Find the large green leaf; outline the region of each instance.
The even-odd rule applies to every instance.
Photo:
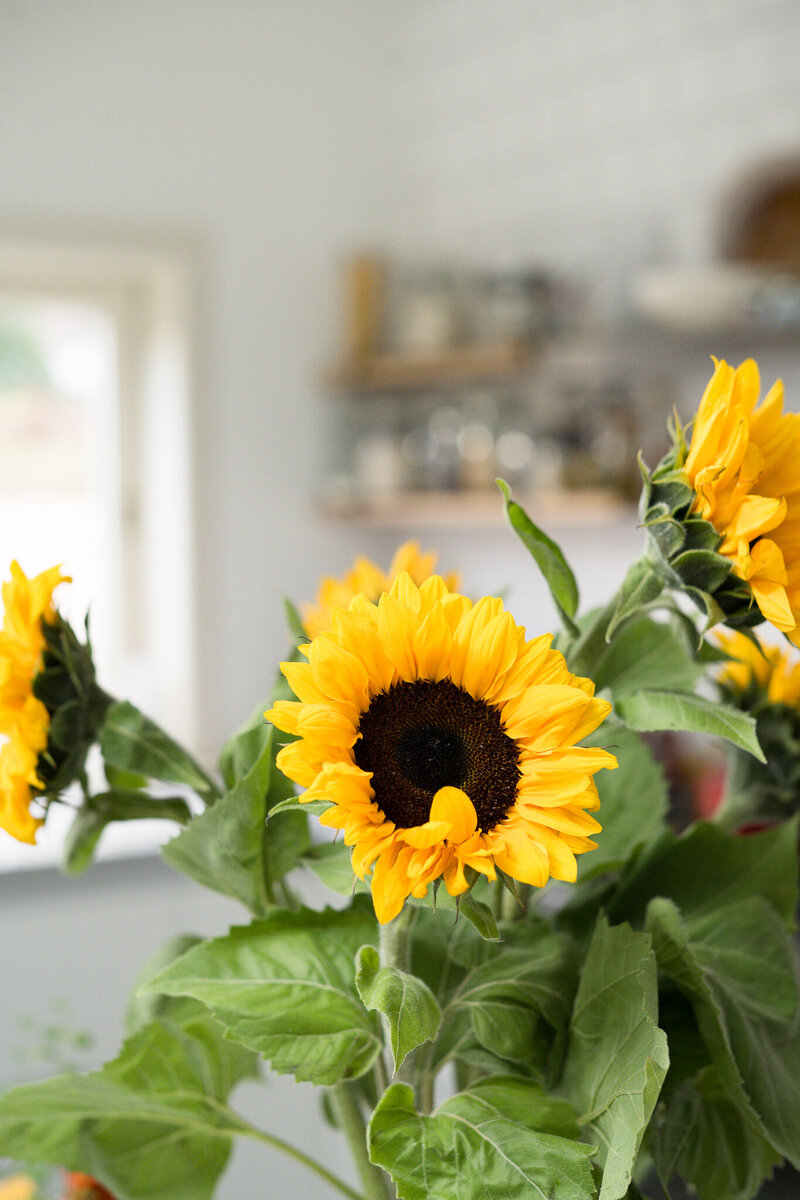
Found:
[[[216,785],[191,755],[164,731],[129,702],[115,702],[107,709],[100,734],[100,747],[103,758],[111,767],[121,771],[131,772],[166,782],[186,785],[207,800],[214,800],[219,793]]]
[[[68,873],[79,873],[90,864],[101,835],[109,824],[116,822],[143,819],[165,819],[184,825],[191,819],[191,813],[185,801],[179,797],[152,797],[137,789],[115,789],[89,797],[77,811],[66,837],[64,849],[64,866]]]
[[[598,921],[581,974],[571,1021],[562,1088],[580,1116],[580,1123],[588,1127],[588,1135],[600,1145],[599,1157],[603,1170],[599,1200],[621,1200],[628,1191],[639,1148],[669,1065],[666,1036],[657,1025],[657,988],[656,963],[649,937],[624,925],[611,928],[603,915]]]
[[[766,761],[757,740],[755,719],[742,712],[702,697],[679,692],[649,688],[620,696],[615,705],[616,716],[631,728],[639,732],[650,731],[679,730],[721,737],[751,754],[761,761]]]
[[[350,909],[339,911],[279,911],[191,950],[147,983],[145,990],[195,998],[211,1009],[225,1027],[226,1034],[263,1055],[277,1072],[294,1074],[297,1079],[327,1085],[363,1074],[372,1064],[382,1045],[376,1023],[365,1009],[356,991],[353,966],[357,949],[376,938],[376,924],[369,905],[356,901]]]
[[[615,701],[621,696],[647,688],[665,689],[683,692],[691,692],[704,669],[687,652],[684,642],[678,639],[668,624],[658,623],[647,617],[639,617],[628,622],[602,654],[592,675],[598,690],[609,688]]]
[[[617,758],[619,766],[615,771],[599,771],[596,782],[601,803],[597,817],[602,826],[602,832],[596,836],[597,848],[578,857],[579,879],[585,880],[626,862],[664,829],[668,798],[663,769],[653,757],[648,747],[638,735],[614,722],[606,722],[584,744],[610,747]]]
[[[444,1037],[437,1051],[440,1059],[449,1056],[463,1057],[474,1063],[494,1064],[493,1069],[507,1069],[510,1063],[524,1073],[544,1077],[554,1032],[565,1030],[577,981],[575,948],[564,935],[538,931],[536,936],[516,945],[503,945],[493,957],[470,970],[454,993],[445,1017],[445,1024],[453,1023],[457,1039]]]
[[[278,747],[276,731],[263,720],[263,705],[228,745],[222,761],[224,777],[229,790],[220,800],[197,816],[185,830],[163,848],[162,853],[170,864],[204,885],[240,900],[255,914],[264,914],[273,899],[273,884],[296,866],[310,843],[307,818],[303,812],[293,812],[267,823],[267,815],[272,808],[293,795],[293,786],[274,765]]]
[[[609,909],[612,919],[641,923],[649,899],[657,896],[671,897],[686,915],[701,914],[752,895],[762,895],[788,924],[793,923],[798,894],[797,821],[791,821],[771,830],[745,837],[732,836],[709,824],[698,823],[680,837],[668,833],[641,855],[625,878]]]
[[[510,489],[504,480],[496,480],[503,495],[506,515],[512,528],[536,562],[549,588],[563,625],[571,634],[576,635],[579,631],[573,619],[577,610],[579,597],[577,583],[560,547],[540,529],[536,526],[522,507],[510,498]]]
[[[728,1096],[755,1123],[762,1136],[795,1165],[800,1167],[800,1031],[793,955],[788,933],[775,912],[757,895],[684,922],[676,906],[669,899],[655,898],[648,907],[647,924],[652,932],[660,970],[674,980],[692,1002],[700,1031]]]
[[[700,1072],[696,1079],[682,1083],[670,1096],[654,1125],[650,1147],[659,1174],[665,1187],[676,1173],[693,1186],[701,1200],[752,1200],[764,1180],[781,1161],[780,1157],[751,1121],[732,1101],[716,1070],[710,1067]]]
[[[62,1075],[43,1082],[17,1088],[0,1099],[0,1145],[5,1155],[87,1172],[100,1179],[120,1200],[209,1200],[230,1153],[232,1137],[242,1129],[242,1123],[224,1104],[236,1081],[252,1073],[252,1056],[222,1039],[218,1024],[205,1015],[181,1025],[163,1019],[147,1026],[128,1040],[115,1060],[90,1075]]]
[[[536,1084],[518,1078],[498,1076],[482,1080],[447,1100],[429,1117],[415,1110],[412,1088],[399,1083],[388,1088],[375,1110],[368,1129],[370,1160],[387,1170],[395,1182],[400,1200],[484,1200],[490,1196],[510,1200],[590,1200],[595,1194],[589,1159],[594,1150],[579,1140],[574,1111],[565,1102],[546,1095]]]
[[[441,1021],[441,1011],[435,996],[424,982],[415,976],[391,966],[381,967],[378,953],[374,946],[363,946],[359,951],[356,961],[356,986],[366,1008],[382,1013],[388,1024],[395,1072],[408,1054],[418,1046],[436,1037]]]

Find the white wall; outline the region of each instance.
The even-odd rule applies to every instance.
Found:
[[[396,168],[391,218],[396,244],[406,251],[517,265],[525,262],[574,271],[599,283],[650,260],[688,262],[708,258],[714,242],[713,220],[720,190],[734,173],[772,153],[800,149],[800,11],[791,0],[525,0],[408,0],[395,8],[389,95]]]

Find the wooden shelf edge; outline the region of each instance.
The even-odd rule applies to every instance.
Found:
[[[393,390],[411,390],[458,382],[480,382],[519,374],[530,365],[535,353],[535,346],[529,343],[509,342],[468,345],[434,354],[407,355],[403,354],[382,354],[361,363],[343,363],[326,372],[323,378],[326,386],[330,391],[365,393]]]
[[[404,493],[358,499],[320,501],[319,510],[324,518],[372,528],[400,529],[412,526],[462,528],[479,527],[494,528],[504,524],[503,504],[499,492],[492,490],[461,491]],[[545,526],[599,526],[628,519],[634,523],[638,521],[636,509],[632,502],[611,489],[598,487],[583,489],[540,489],[515,496],[534,520]]]

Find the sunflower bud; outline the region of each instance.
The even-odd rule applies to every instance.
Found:
[[[800,455],[800,417],[782,412],[783,392],[779,381],[758,405],[760,383],[757,365],[750,359],[735,369],[719,361],[697,412],[689,446],[677,419],[672,430],[673,445],[652,473],[642,466],[644,482],[641,505],[642,519],[657,553],[653,568],[667,585],[686,593],[706,615],[708,626],[721,621],[734,628],[753,627],[766,619],[792,640],[800,639],[800,585],[792,582],[800,565],[800,477],[796,471]]]

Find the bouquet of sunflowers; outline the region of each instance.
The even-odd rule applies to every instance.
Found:
[[[524,629],[496,597],[469,598],[413,546],[403,547],[387,575],[362,560],[344,581],[325,580],[317,605],[289,613],[293,644],[269,699],[223,748],[213,775],[132,704],[112,698],[97,684],[90,646],[65,623],[51,597],[63,578],[57,568],[30,580],[12,566],[0,649],[0,826],[29,842],[53,802],[76,808],[65,851],[68,869],[84,868],[109,822],[158,815],[183,826],[162,852],[172,867],[242,903],[244,920],[223,937],[173,941],[144,971],[128,1013],[128,1036],[116,1058],[97,1071],[19,1087],[0,1099],[0,1153],[90,1174],[118,1200],[203,1200],[212,1196],[236,1137],[256,1139],[289,1153],[309,1173],[352,1200],[636,1200],[681,1176],[703,1200],[748,1200],[784,1159],[800,1169],[800,1034],[794,930],[800,797],[800,549],[800,416],[783,413],[780,383],[760,403],[757,367],[718,362],[689,433],[675,419],[670,450],[652,472],[642,464],[645,549],[604,608],[581,613],[577,583],[563,553],[501,486],[508,521],[549,585],[561,623],[558,633]],[[357,1186],[338,1178],[309,1152],[249,1123],[229,1102],[238,1081],[258,1073],[261,1063],[319,1086],[325,1113],[351,1145]],[[665,776],[642,733],[681,729],[724,739],[729,749],[728,794],[713,819],[675,834],[668,824]],[[328,889],[329,904],[311,905],[304,882],[310,871]],[[102,787],[92,784],[85,760],[95,744],[105,772]],[[752,630],[765,621],[775,636],[762,642]]]

